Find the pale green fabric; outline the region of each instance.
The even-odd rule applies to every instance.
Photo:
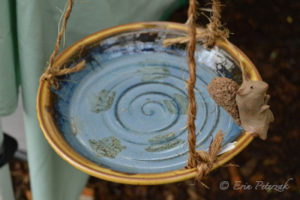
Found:
[[[11,16],[11,6],[9,0],[0,0],[0,116],[4,116],[10,114],[15,110],[17,103],[17,93],[16,74],[15,70],[16,66],[15,56],[14,52],[13,33],[13,28]]]
[[[3,200],[14,200],[14,196],[12,186],[11,177],[9,171],[9,164],[6,164],[0,168],[0,199]]]
[[[17,91],[16,74],[15,70],[16,64],[14,57],[15,56],[14,52],[13,33],[13,29],[11,25],[11,18],[10,5],[9,1],[5,0],[0,0],[0,154],[3,153],[2,150],[3,137],[1,120],[1,116],[9,115],[15,110],[17,103]],[[6,164],[0,168],[0,199],[10,200],[14,200],[14,198],[8,164]]]
[[[48,59],[54,47],[57,34],[57,25],[61,15],[61,11],[65,6],[65,0],[0,0],[0,59],[1,63],[0,68],[0,116],[9,114],[15,109],[17,100],[17,85],[16,77],[20,74],[20,83],[22,90],[26,136],[28,152],[32,193],[34,200],[76,200],[82,189],[86,183],[88,176],[74,168],[63,160],[53,151],[44,138],[39,126],[36,115],[36,95],[40,76],[44,70]],[[130,22],[156,20],[160,19],[164,12],[168,8],[174,8],[179,5],[175,0],[76,0],[71,16],[68,23],[66,35],[65,47],[87,35],[105,28]]]

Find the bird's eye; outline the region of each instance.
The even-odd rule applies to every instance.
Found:
[[[253,89],[253,86],[250,86],[251,89]]]

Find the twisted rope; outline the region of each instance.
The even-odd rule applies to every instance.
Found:
[[[59,32],[56,42],[55,47],[50,57],[48,66],[47,67],[40,80],[43,81],[49,80],[50,84],[51,85],[55,85],[56,88],[59,88],[58,83],[56,79],[56,76],[60,76],[76,72],[84,68],[85,66],[85,60],[83,60],[74,66],[70,68],[65,68],[61,66],[54,65],[55,59],[59,51],[60,46],[62,38],[65,32],[68,19],[69,19],[73,6],[73,0],[68,0],[68,7],[63,19],[62,26]]]
[[[189,0],[188,18],[188,22],[187,20],[189,38],[188,41],[188,56],[189,78],[187,84],[188,97],[189,101],[187,126],[188,132],[189,156],[187,164],[187,168],[196,168],[197,170],[196,180],[200,181],[209,171],[213,165],[216,159],[217,155],[220,150],[222,142],[223,136],[221,131],[218,132],[215,138],[210,145],[209,152],[201,151],[196,151],[196,143],[195,122],[197,110],[196,102],[194,93],[194,89],[196,81],[196,64],[194,55],[196,47],[196,27],[197,13],[196,0]],[[214,45],[217,37],[218,33],[208,36],[207,45]],[[211,25],[207,32],[214,31],[218,26]],[[218,22],[220,15],[215,15],[215,18],[211,19]],[[219,4],[212,8],[214,9],[218,9]]]
[[[189,37],[190,39],[188,43],[188,60],[189,74],[189,78],[187,82],[187,87],[189,103],[188,110],[188,114],[187,127],[188,131],[189,153],[190,151],[188,166],[191,166],[191,162],[196,156],[196,151],[195,147],[196,143],[195,130],[195,124],[194,122],[196,118],[197,108],[195,100],[194,89],[196,81],[196,65],[194,57],[194,55],[196,44],[196,30],[195,21],[197,20],[196,9],[196,0],[190,0],[190,3],[188,11],[188,22],[187,24],[189,28]]]
[[[217,39],[227,39],[229,36],[229,30],[226,28],[222,28],[221,17],[221,4],[219,0],[213,0],[212,7],[212,15],[210,21],[210,22],[207,26],[207,30],[209,34],[206,36],[206,40],[205,44],[208,48],[212,48],[214,46]]]
[[[201,40],[203,41],[203,45],[208,48],[213,48],[215,44],[215,43],[218,39],[225,40],[229,37],[229,30],[226,28],[224,28],[221,22],[221,5],[220,0],[212,0],[212,7],[211,12],[212,12],[209,24],[203,29],[197,29],[196,32],[196,38],[197,40]],[[182,36],[184,37],[169,38],[164,40],[164,46],[167,46],[178,43],[181,44],[189,42],[190,38],[190,36]],[[187,24],[189,24],[190,19],[190,15],[188,18]],[[197,16],[196,9],[193,15]],[[192,5],[191,1],[190,3],[190,7]]]

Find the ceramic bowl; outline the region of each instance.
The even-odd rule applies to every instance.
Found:
[[[163,22],[149,22],[129,24],[110,28],[93,34],[77,42],[61,53],[55,61],[55,65],[63,65],[68,68],[85,59],[86,67],[78,72],[58,77],[59,89],[52,88],[47,81],[40,83],[37,100],[37,107],[39,123],[47,140],[56,152],[69,163],[79,169],[95,177],[116,182],[130,184],[158,184],[169,183],[189,179],[196,175],[195,169],[185,169],[188,154],[187,131],[186,127],[188,102],[186,87],[186,81],[189,75],[187,64],[187,53],[185,44],[178,44],[164,47],[162,42],[166,39],[186,35],[187,27],[182,24]],[[248,145],[254,139],[251,135],[243,132],[242,128],[238,126],[228,114],[211,99],[206,89],[207,84],[216,76],[223,76],[241,83],[241,71],[237,63],[238,58],[244,62],[253,80],[261,79],[255,67],[251,62],[238,48],[226,41],[217,41],[215,48],[208,50],[198,43],[195,55],[197,66],[197,80],[195,91],[197,106],[196,132],[197,136],[197,149],[207,151],[211,141],[219,130],[225,132],[222,148],[222,152],[213,168],[214,169],[228,161]]]

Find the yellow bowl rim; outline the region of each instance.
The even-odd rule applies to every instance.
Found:
[[[53,149],[66,161],[78,169],[92,176],[106,180],[125,184],[142,185],[153,185],[173,183],[189,179],[195,177],[196,173],[196,169],[180,169],[168,172],[144,174],[130,174],[114,171],[110,169],[102,167],[97,164],[90,161],[76,152],[68,145],[55,125],[52,115],[51,106],[51,93],[48,81],[41,81],[39,87],[37,97],[37,114],[39,123],[46,139]],[[62,52],[55,60],[55,65],[60,65],[64,63],[84,46],[93,44],[95,42],[112,35],[127,31],[139,30],[146,28],[153,28],[157,27],[186,32],[187,30],[187,25],[171,22],[138,22],[136,23],[126,24],[106,29],[92,34],[78,41]],[[217,40],[216,45],[226,50],[231,56],[237,60],[240,59],[245,65],[249,73],[252,80],[261,80],[261,77],[253,63],[250,60],[244,53],[228,41]],[[235,148],[219,156],[211,170],[213,170],[229,161],[240,152],[253,140],[254,136],[248,133],[243,133],[236,142]]]

